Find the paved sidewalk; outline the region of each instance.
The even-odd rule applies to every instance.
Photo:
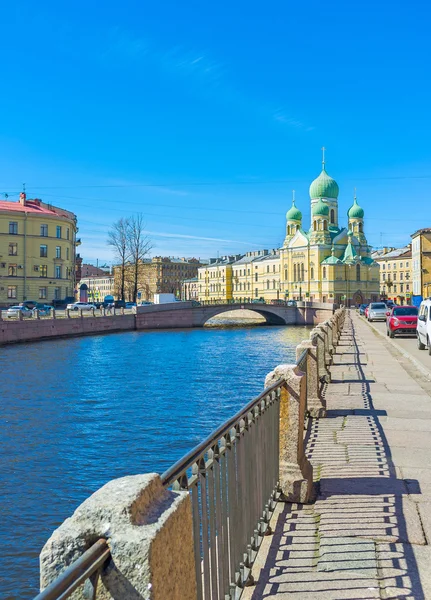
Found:
[[[279,504],[273,518],[274,535],[265,539],[253,570],[257,584],[243,592],[242,600],[273,599],[316,599],[431,598],[431,522],[431,398],[428,392],[431,383],[409,363],[408,368],[393,348],[354,313],[348,310],[344,331],[331,368],[332,382],[323,389],[328,407],[328,418],[313,421],[307,436],[307,453],[313,465],[319,492],[315,505]]]

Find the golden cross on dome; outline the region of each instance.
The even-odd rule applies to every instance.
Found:
[[[325,150],[326,150],[324,146],[322,148],[322,167],[324,170],[325,166]]]
[[[295,190],[292,190],[292,203],[295,204]]]

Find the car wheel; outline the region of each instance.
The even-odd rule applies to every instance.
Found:
[[[418,333],[417,336],[417,346],[419,350],[424,350],[425,348],[425,346],[421,341]]]
[[[73,309],[74,311],[78,311],[78,307],[74,307]]]

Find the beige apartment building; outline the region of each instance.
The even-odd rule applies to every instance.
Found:
[[[284,299],[281,288],[280,271],[280,256],[277,250],[261,250],[249,252],[234,263],[232,267],[232,296],[234,301],[240,301],[249,302],[253,299],[264,299],[268,301],[280,299]]]
[[[152,301],[155,293],[174,293],[179,299],[181,292],[183,281],[197,276],[198,269],[201,265],[200,261],[195,258],[154,257],[150,259],[145,259],[139,263],[138,284],[138,292],[139,300],[147,300]],[[134,265],[128,264],[125,271],[125,300],[132,300],[134,284],[133,286]],[[114,297],[121,300],[121,267],[117,265],[114,269]]]
[[[217,258],[209,258],[209,265],[201,266],[198,270],[198,293],[199,301],[203,302],[226,301],[231,301],[233,297],[232,267],[234,263],[242,257],[242,255],[233,255],[231,256],[224,256]]]
[[[384,248],[381,250],[375,251],[372,255],[373,260],[379,264],[380,270],[380,295],[383,300],[390,300],[400,305],[411,304],[411,300],[413,291],[412,286],[412,254],[411,245],[396,249],[394,248]]]

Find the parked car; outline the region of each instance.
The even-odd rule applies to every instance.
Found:
[[[135,307],[138,305],[134,302],[126,302],[125,304],[125,308],[128,309],[130,309]]]
[[[420,350],[424,350],[428,346],[428,351],[431,356],[431,299],[427,299],[422,301],[420,305],[418,316],[417,325],[417,345]]]
[[[33,310],[34,313],[37,309],[39,312],[39,316],[49,316],[53,307],[50,305],[48,305],[43,304],[39,303],[38,302]]]
[[[374,303],[370,303],[368,310],[367,320],[370,322],[377,320],[381,320],[385,321],[387,316],[388,310],[387,305],[383,302],[378,302]]]
[[[141,306],[145,306],[154,305],[154,303],[150,301],[143,301],[138,305]]]
[[[294,307],[298,306],[297,305],[297,301],[295,300],[288,300],[287,302],[287,306]]]
[[[368,305],[366,304],[361,304],[359,307],[359,314],[362,316],[366,315],[365,314],[365,310],[367,309]]]
[[[9,307],[7,311],[7,318],[19,318],[20,313],[22,314],[23,318],[29,318],[33,317],[33,310],[29,308],[26,306],[17,305],[15,306]]]
[[[126,306],[126,302],[122,300],[115,300],[114,305],[115,308],[125,308]]]
[[[66,308],[69,310],[77,311],[80,310],[89,311],[93,309],[94,308],[96,308],[94,304],[90,303],[82,302],[76,302],[68,304]]]
[[[264,298],[256,298],[252,299],[251,303],[265,303],[265,302]]]
[[[35,301],[27,300],[25,301],[20,303],[19,306],[25,306],[30,309],[34,309],[37,305],[38,303]]]
[[[394,302],[390,300],[386,300],[385,303],[387,307],[391,309],[395,306],[396,306],[395,302]]]
[[[416,335],[418,316],[418,311],[417,307],[411,306],[394,306],[387,317],[386,322],[387,335],[392,338],[394,338],[396,333],[411,333]]]

